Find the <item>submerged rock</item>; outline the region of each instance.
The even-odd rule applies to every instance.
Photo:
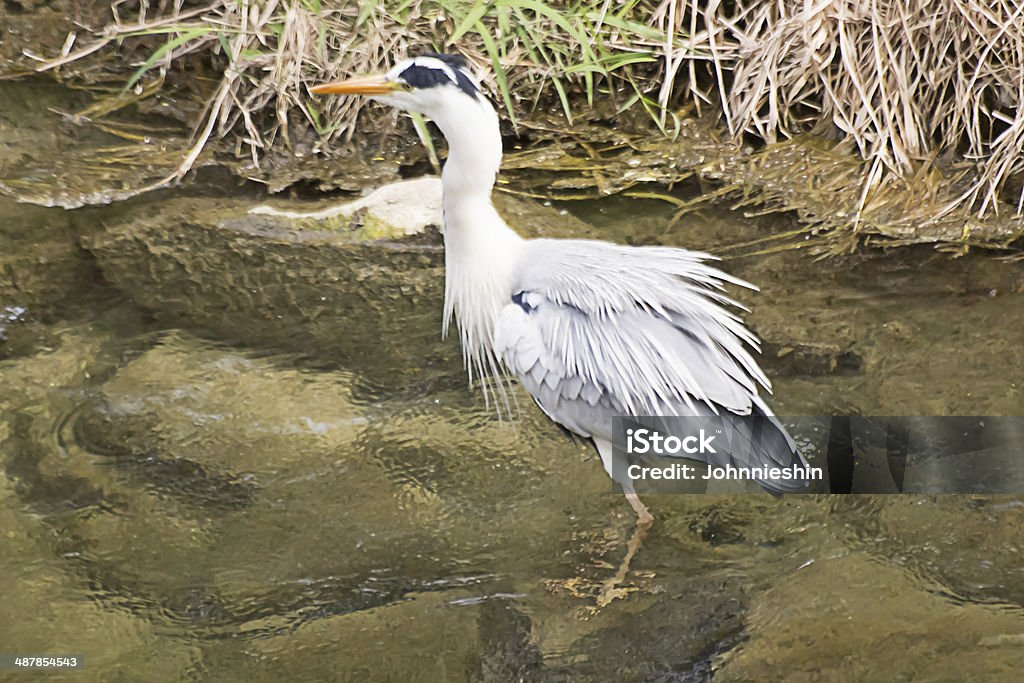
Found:
[[[292,367],[283,357],[258,357],[181,334],[169,334],[95,386],[72,411],[62,405],[55,416],[13,426],[17,451],[33,461],[37,487],[67,481],[94,495],[78,505],[90,513],[59,520],[68,556],[103,592],[134,603],[157,621],[182,624],[198,633],[288,637],[295,627],[402,602],[415,593],[447,593],[453,601],[482,594],[540,592],[538,574],[561,572],[559,556],[573,519],[562,510],[594,512],[609,503],[597,496],[580,502],[578,490],[607,491],[602,471],[576,454],[574,446],[534,413],[517,425],[495,420],[486,408],[458,405],[463,389],[400,402],[360,402],[354,397],[350,374]]]
[[[714,681],[780,680],[799,681],[877,680],[879,671],[885,671],[887,680],[1010,680],[1024,665],[1024,651],[1020,646],[1022,620],[1017,610],[998,605],[966,604],[940,586],[875,560],[865,553],[850,552],[809,563],[784,581],[778,581],[754,599],[745,643],[716,661]]]
[[[205,199],[175,199],[151,205],[85,244],[96,256],[105,277],[138,303],[175,324],[248,344],[304,354],[320,360],[357,367],[374,381],[390,385],[430,367],[446,374],[458,366],[458,344],[440,342],[443,290],[443,247],[439,229],[440,185],[430,178],[387,186],[359,200],[342,205],[283,203],[250,211],[244,203]],[[587,234],[591,229],[566,213],[499,194],[495,201],[511,223],[527,233],[560,236]]]
[[[466,407],[462,388],[401,401],[359,401],[349,373],[295,367],[288,357],[251,354],[175,332],[131,356],[84,393],[52,392],[37,395],[35,416],[0,424],[0,457],[16,453],[33,464],[30,478],[19,468],[14,498],[40,515],[38,537],[57,546],[42,550],[72,582],[84,576],[99,606],[116,613],[126,604],[155,630],[188,637],[210,655],[210,670],[261,672],[274,664],[322,678],[332,671],[385,671],[404,681],[415,671],[447,671],[446,680],[506,680],[515,673],[538,680],[590,679],[615,669],[623,680],[645,680],[644,675],[687,670],[739,630],[745,603],[741,583],[689,556],[692,541],[645,548],[642,567],[658,570],[630,577],[636,592],[613,608],[591,614],[580,612],[619,559],[633,519],[620,495],[614,495],[595,456],[588,461],[538,411],[528,410],[517,424],[495,420],[486,407]],[[55,508],[57,485],[80,492],[73,505]],[[382,665],[390,650],[413,643],[414,656]],[[81,380],[72,374],[61,387]]]

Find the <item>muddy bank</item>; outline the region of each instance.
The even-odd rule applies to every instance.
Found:
[[[157,186],[180,164],[181,151],[187,139],[187,132],[159,114],[101,120],[89,107],[96,101],[86,92],[73,90],[40,78],[0,82],[0,193],[21,202],[69,209],[124,200]]]
[[[672,226],[688,212],[713,203],[754,208],[758,213],[795,214],[804,228],[781,234],[775,246],[802,249],[817,255],[850,253],[863,244],[900,245],[930,242],[960,253],[972,247],[1008,248],[1024,235],[1024,221],[1008,204],[982,219],[966,207],[952,208],[963,189],[957,168],[937,164],[924,167],[913,181],[873,179],[871,166],[858,160],[849,147],[825,137],[806,134],[758,148],[738,141],[705,119],[681,118],[671,136],[654,133],[643,117],[594,112],[571,126],[544,120],[508,134],[501,186],[534,197],[585,199],[619,194],[658,195],[679,208]],[[180,98],[168,97],[110,112],[108,101],[37,78],[20,82],[0,82],[0,131],[7,143],[0,146],[0,192],[23,202],[71,208],[119,201],[182,181],[181,168],[190,144],[189,109]],[[191,158],[190,167],[225,169],[243,180],[260,182],[272,194],[296,187],[357,192],[430,171],[427,155],[405,123],[396,120],[396,127],[357,135],[351,143],[335,148],[323,144],[309,131],[294,134],[289,147],[271,146],[258,161],[224,141],[212,141]],[[665,190],[695,177],[700,183],[681,192]]]
[[[796,215],[803,229],[782,232],[779,242],[768,242],[764,246],[785,245],[817,255],[850,253],[863,244],[894,246],[920,243],[997,248],[1009,245],[1024,235],[1024,219],[1009,205],[1000,205],[999,213],[981,219],[965,207],[951,210],[961,189],[955,169],[936,165],[922,169],[920,177],[912,182],[889,178],[884,183],[871,179],[871,166],[857,159],[851,148],[828,137],[806,134],[778,143],[757,147],[732,138],[708,120],[683,118],[671,137],[654,136],[608,122],[582,123],[565,132],[527,132],[523,150],[510,150],[503,167],[513,183],[535,192],[570,199],[607,196],[618,193],[661,197],[679,208],[670,226],[693,211],[712,204],[748,209],[757,214],[779,214],[780,223],[789,224],[784,214]],[[702,185],[688,194],[665,193],[658,187],[671,186],[694,176]],[[530,170],[527,180],[518,174]]]

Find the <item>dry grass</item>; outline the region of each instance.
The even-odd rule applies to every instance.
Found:
[[[142,0],[129,15],[115,3],[112,23],[84,41],[70,33],[60,56],[43,62],[38,68],[69,80],[94,79],[97,66],[106,78],[121,78],[125,84],[105,107],[109,112],[138,100],[137,93],[157,91],[164,82],[183,78],[172,70],[209,64],[220,77],[206,97],[205,110],[194,141],[175,176],[184,175],[211,138],[236,137],[257,165],[262,154],[273,144],[289,145],[296,112],[323,139],[350,138],[366,100],[337,98],[316,100],[309,97],[306,88],[314,82],[384,69],[407,52],[454,49],[454,45],[482,68],[492,89],[501,95],[512,117],[533,109],[550,88],[571,122],[573,97],[582,93],[592,103],[599,83],[615,79],[633,86],[620,104],[625,109],[637,103],[653,108],[631,67],[658,62],[653,52],[663,41],[657,30],[629,18],[635,12],[651,12],[653,7],[637,0],[614,4],[607,0],[589,0],[558,9],[537,0],[507,0],[496,3],[450,0],[439,2],[336,2],[321,5],[320,0],[220,0],[193,9],[176,3],[151,6],[149,0]],[[130,75],[109,58],[114,50],[135,60]]]
[[[967,203],[981,215],[998,210],[1000,194],[1024,166],[1024,4],[1010,0],[819,0],[815,2],[744,2],[731,19],[705,10],[704,17],[721,42],[734,48],[720,59],[733,76],[723,99],[724,114],[733,132],[750,131],[769,143],[808,130],[836,130],[856,144],[861,156],[882,171],[905,178],[912,178],[924,164],[942,156],[974,162],[962,192],[949,209]],[[1024,194],[1014,187],[1017,214],[1021,212]]]
[[[872,197],[899,187],[908,207],[927,196],[933,222],[971,211],[978,218],[1022,214],[1024,155],[1024,7],[1016,0],[742,0],[736,2],[684,0],[587,0],[544,4],[538,0],[361,2],[308,0],[215,0],[207,5],[143,1],[114,4],[111,23],[91,34],[69,35],[63,53],[38,67],[74,80],[98,66],[123,84],[109,110],[183,79],[175,68],[212,73],[209,85],[187,83],[202,92],[206,108],[197,121],[193,143],[169,181],[185,174],[211,139],[227,138],[256,165],[273,145],[286,145],[312,129],[324,145],[351,137],[357,123],[373,127],[375,119],[358,116],[364,103],[357,99],[314,100],[306,95],[309,82],[382,69],[407,52],[459,49],[489,73],[489,83],[514,119],[525,124],[549,117],[552,106],[566,117],[597,107],[604,115],[640,107],[670,135],[678,133],[677,108],[691,102],[701,113],[720,116],[736,139],[752,134],[768,145],[809,131],[852,144],[864,164],[844,177],[858,179],[845,193],[860,198],[850,225],[860,231]],[[109,56],[115,52],[128,58],[130,69],[118,72]]]

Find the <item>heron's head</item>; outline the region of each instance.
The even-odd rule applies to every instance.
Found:
[[[375,100],[403,110],[419,113],[435,119],[442,117],[445,111],[463,106],[470,101],[477,104],[485,104],[486,100],[481,93],[479,81],[472,75],[464,58],[458,55],[430,53],[401,61],[385,74],[365,76],[311,87],[311,93],[319,94],[365,95]]]

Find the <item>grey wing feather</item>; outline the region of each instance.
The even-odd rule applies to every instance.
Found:
[[[770,390],[770,384],[746,347],[758,348],[758,341],[725,306],[740,307],[724,293],[724,283],[751,286],[704,263],[712,257],[700,253],[664,247],[625,247],[603,242],[576,240],[532,240],[517,272],[512,302],[501,312],[494,335],[495,350],[550,417],[578,434],[609,440],[613,415],[719,415],[734,422],[741,435],[749,419],[772,415],[757,395],[757,384]],[[780,438],[767,440],[762,464],[786,463],[800,458],[790,437],[776,421]]]

